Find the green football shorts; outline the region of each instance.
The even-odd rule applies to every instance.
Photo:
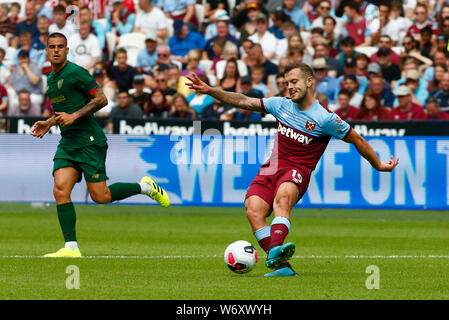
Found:
[[[107,180],[105,164],[108,146],[106,141],[98,144],[94,144],[86,147],[73,149],[66,148],[59,143],[54,159],[53,173],[60,168],[69,167],[73,167],[80,173],[79,176],[78,182],[81,182],[83,172],[86,181],[91,182],[99,182]]]

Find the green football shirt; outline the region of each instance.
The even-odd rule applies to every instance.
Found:
[[[55,74],[52,71],[48,76],[47,80],[48,88],[46,93],[49,98],[55,112],[63,112],[71,114],[84,107],[92,98],[91,94],[92,90],[99,87],[94,78],[90,75],[88,71],[80,66],[68,61],[66,65],[60,71]],[[107,140],[106,136],[94,117],[94,115],[89,115],[80,118],[71,125],[64,127],[60,127],[62,138],[60,142],[64,147],[71,148],[80,148],[85,146],[99,143]]]

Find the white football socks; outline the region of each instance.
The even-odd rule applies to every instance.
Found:
[[[77,241],[67,241],[69,242],[65,242],[65,248],[70,248],[76,250],[74,249],[78,249]]]
[[[141,188],[141,194],[147,194],[152,191],[152,186],[150,184],[146,183],[139,183],[139,184]]]

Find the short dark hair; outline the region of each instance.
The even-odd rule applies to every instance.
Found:
[[[356,10],[358,12],[360,11],[360,7],[359,6],[356,2],[352,1],[348,1],[350,2],[345,3],[343,7],[343,8],[348,7],[351,9]]]
[[[29,51],[27,50],[20,50],[20,52],[18,54],[18,58],[29,58]]]
[[[306,64],[302,63],[292,63],[294,64],[290,64],[285,67],[284,72],[285,75],[291,71],[295,69],[300,69],[301,73],[302,74],[306,77],[304,78],[311,77],[316,77],[312,68]]]
[[[125,48],[119,47],[121,48],[116,49],[115,53],[116,57],[119,53],[121,53],[127,54],[127,52]]]
[[[435,103],[439,105],[440,103],[438,99],[439,98],[437,98],[433,96],[429,96],[427,100],[426,99],[426,104],[429,103]]]
[[[126,93],[129,97],[130,95],[130,94],[128,90],[127,89],[123,89],[123,88],[119,90],[118,95],[122,93]]]
[[[65,13],[65,7],[61,4],[59,4],[55,6],[53,10],[54,13],[58,12]]]
[[[18,95],[25,93],[30,95],[31,94],[29,90],[25,89],[21,89],[18,93]]]
[[[51,33],[47,39],[47,47],[48,45],[48,44],[50,40],[50,39],[55,38],[63,38],[65,41],[66,46],[67,44],[67,38],[63,33],[57,32],[53,32],[55,33]]]
[[[351,93],[346,89],[341,89],[338,94],[339,95],[345,95],[349,97],[351,96]]]
[[[345,37],[341,40],[341,41],[340,45],[343,46],[355,46],[355,42],[354,38],[353,38],[349,36]]]
[[[326,20],[330,20],[332,21],[334,25],[336,25],[336,21],[335,18],[334,18],[331,16],[327,16],[323,18],[323,24]]]

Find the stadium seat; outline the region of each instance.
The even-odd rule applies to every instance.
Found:
[[[112,32],[108,32],[105,34],[106,40],[106,41],[108,48],[108,52],[109,58],[111,61],[115,50],[116,44],[116,33]]]
[[[399,55],[405,50],[404,47],[399,46],[397,47],[393,47],[392,49],[395,53]]]
[[[175,64],[178,68],[181,72],[183,68],[182,67],[182,62],[177,60],[171,60],[173,64]]]
[[[174,35],[173,20],[174,19],[169,18],[165,19],[167,20],[167,38],[166,36],[167,41]]]
[[[236,0],[227,0],[228,4],[229,12],[232,13],[236,5]]]
[[[211,69],[213,62],[211,60],[200,60],[199,64],[206,73],[208,75],[213,74],[211,73]]]
[[[139,51],[145,48],[145,34],[141,33],[129,33],[121,36],[117,48],[122,48],[126,49],[128,58],[127,63],[131,66],[135,67],[137,63],[137,58]]]
[[[198,21],[199,30],[202,30],[202,25],[204,21],[204,17],[205,13],[204,5],[200,4],[195,4],[195,14]]]
[[[226,67],[226,62],[225,60],[221,60],[216,63],[216,75],[217,79],[222,79],[224,75],[225,65]],[[237,60],[237,64],[240,77],[242,77],[248,75],[248,70],[246,64],[241,60]]]
[[[105,18],[101,18],[103,19],[97,19],[97,21],[101,23],[105,31],[106,29],[107,31],[107,24],[108,26],[107,19]]]
[[[370,46],[366,46],[364,47],[357,47],[355,50],[360,53],[363,53],[369,57],[372,57],[370,56],[378,51],[378,47]]]

